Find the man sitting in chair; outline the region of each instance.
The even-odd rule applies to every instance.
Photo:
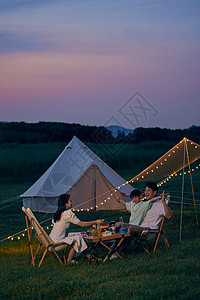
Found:
[[[124,241],[121,245],[118,250],[118,252],[121,256],[122,251],[131,243],[133,235],[134,236],[141,236],[144,231],[145,233],[150,229],[158,229],[158,228],[163,216],[164,216],[168,219],[170,219],[173,215],[172,211],[166,203],[165,200],[166,196],[164,192],[160,195],[160,199],[153,203],[152,207],[148,210],[146,215],[143,221],[140,226],[130,225],[128,228],[128,232],[130,232],[132,236],[124,239]],[[145,188],[145,192],[146,200],[149,200],[155,197],[158,191],[158,188],[156,183],[154,182],[150,182],[146,184]],[[117,257],[114,253],[110,259],[116,258]],[[122,223],[118,222],[117,221],[116,226],[120,226],[121,224]]]

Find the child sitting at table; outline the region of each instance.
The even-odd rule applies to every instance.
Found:
[[[159,197],[161,196],[155,197],[147,201],[143,201],[141,200],[142,196],[141,191],[136,189],[132,191],[130,195],[131,201],[129,202],[125,202],[124,200],[120,199],[118,199],[118,202],[120,202],[126,205],[127,211],[131,214],[130,216],[129,223],[119,222],[116,223],[116,226],[120,226],[124,228],[128,228],[130,225],[134,225],[139,226],[143,221],[145,217],[147,212],[151,206],[151,203],[161,198]]]

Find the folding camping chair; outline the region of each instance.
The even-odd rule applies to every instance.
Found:
[[[65,265],[66,263],[66,259],[65,254],[67,249],[69,245],[65,243],[54,243],[47,234],[39,223],[36,218],[32,212],[29,208],[22,207],[22,211],[25,213],[25,217],[28,235],[29,243],[29,257],[28,262],[30,265],[30,258],[32,258],[31,264],[32,263],[35,267],[35,263],[36,257],[42,245],[46,248],[41,259],[38,265],[38,267],[40,267],[42,263],[47,252],[48,252],[52,259],[55,260],[54,255],[53,257],[53,253],[60,263],[60,264],[64,264],[56,252],[63,251],[63,257]],[[36,233],[35,236],[39,241],[40,243],[34,255],[33,256],[32,241],[32,230],[34,229]]]
[[[163,239],[166,247],[169,247],[169,244],[166,237],[165,233],[163,229],[163,225],[165,218],[164,216],[161,221],[158,229],[149,229],[143,236],[139,237],[134,237],[133,239],[135,243],[134,251],[135,250],[141,246],[147,254],[148,252],[149,254],[148,246],[150,242],[150,241],[154,239],[153,248],[153,253],[155,252],[157,247],[160,236],[162,236]]]
[[[162,236],[163,240],[164,240],[165,246],[169,248],[169,244],[166,237],[165,233],[163,229],[163,225],[165,218],[164,216],[163,216],[158,228],[159,229],[150,229],[142,236],[138,237],[134,237],[133,239],[135,243],[134,251],[135,250],[140,246],[145,250],[145,252],[149,253],[148,246],[149,242],[154,239],[153,248],[153,253],[155,252],[157,247],[160,236]],[[170,194],[166,199],[165,201],[168,206],[170,199]]]

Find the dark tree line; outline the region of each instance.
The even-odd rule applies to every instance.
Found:
[[[190,128],[186,129],[168,129],[164,128],[164,129],[156,127],[154,128],[144,128],[140,127],[135,129],[133,134],[130,137],[130,143],[138,143],[144,141],[144,142],[157,141],[171,141],[178,142],[184,138],[185,137],[194,141],[195,142],[199,143],[200,141],[200,126],[191,126]]]
[[[0,143],[34,143],[57,142],[69,142],[75,134],[82,142],[105,143],[135,143],[157,141],[170,141],[179,142],[183,137],[187,137],[195,142],[200,143],[200,126],[192,126],[187,129],[164,129],[156,127],[157,128],[145,128],[139,127],[135,129],[133,133],[126,136],[122,133],[118,133],[118,137],[114,138],[111,133],[104,127],[88,126],[77,124],[72,124],[57,122],[40,122],[36,123],[14,122],[4,123],[6,122],[0,122]]]
[[[57,122],[41,122],[35,123],[15,122],[11,122],[7,123],[3,122],[0,122],[0,143],[34,143],[57,142],[67,142],[71,140],[74,135],[84,142],[95,142],[93,143],[102,142],[112,142],[113,138],[110,132],[106,128],[102,127],[90,126],[86,126],[78,124],[72,124]]]

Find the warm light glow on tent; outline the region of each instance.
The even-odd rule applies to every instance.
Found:
[[[178,174],[183,176],[182,185],[182,193],[181,210],[180,233],[180,240],[181,242],[182,222],[183,195],[184,187],[184,176],[186,173],[184,168],[188,166],[189,170],[191,185],[192,192],[195,211],[196,223],[198,227],[198,222],[196,204],[194,193],[194,189],[193,184],[192,177],[191,173],[195,170],[191,168],[191,164],[200,158],[200,145],[193,142],[186,138],[184,138],[181,141],[166,153],[143,171],[130,180],[129,182],[150,181],[154,181],[159,179],[163,180],[157,185],[160,186],[169,181],[178,172],[183,169],[183,173]]]
[[[198,159],[200,158],[200,145],[197,144],[193,142],[188,139],[185,138],[181,141],[161,157],[143,171],[134,177],[128,182],[130,182],[134,183],[136,181],[152,181],[160,179],[167,178],[170,176],[172,176],[179,171],[190,164],[194,162]],[[185,164],[183,164],[183,157],[185,149],[187,149],[189,158],[185,160]]]

